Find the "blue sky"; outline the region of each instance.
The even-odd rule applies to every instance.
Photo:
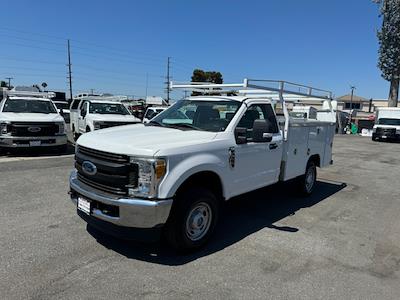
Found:
[[[186,1],[182,0],[112,1],[77,0],[61,1],[3,0],[0,29],[0,78],[11,76],[14,84],[29,84],[47,82],[50,89],[67,90],[67,67],[66,40],[71,39],[73,77],[74,92],[94,89],[99,92],[108,92],[141,96],[146,95],[146,73],[147,75],[147,95],[164,95],[163,84],[166,73],[166,59],[171,56],[173,80],[189,81],[193,68],[221,71],[226,82],[240,81],[245,77],[261,79],[282,79],[332,90],[338,96],[349,93],[350,85],[357,86],[356,94],[369,98],[387,98],[389,84],[380,77],[380,72],[376,66],[378,45],[376,37],[381,21],[378,17],[378,7],[369,0],[338,0],[332,1],[310,0],[230,1],[224,0]]]

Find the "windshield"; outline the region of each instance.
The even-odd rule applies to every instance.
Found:
[[[43,113],[47,114],[52,113],[57,113],[57,112],[54,106],[50,101],[38,100],[11,99],[8,99],[5,103],[4,105],[3,112],[26,113]]]
[[[115,103],[117,104],[105,103],[90,103],[89,110],[90,114],[111,114],[124,115],[128,115],[130,114],[126,108],[121,104]]]
[[[388,118],[382,118],[378,119],[378,124],[381,125],[391,125],[400,126],[400,119]]]
[[[181,100],[171,107],[158,115],[148,124],[151,125],[157,125],[169,127],[178,127],[190,129],[217,132],[224,131],[242,103],[235,101],[210,101],[188,100]]]

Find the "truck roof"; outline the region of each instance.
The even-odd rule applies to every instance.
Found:
[[[95,103],[110,104],[122,104],[121,102],[108,100],[109,101],[105,100],[85,100],[87,101],[91,103]],[[86,99],[82,99],[84,100]]]

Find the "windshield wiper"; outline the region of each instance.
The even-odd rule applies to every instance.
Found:
[[[176,123],[172,124],[168,124],[169,127],[183,128],[187,128],[197,130],[202,130],[202,129],[191,124],[185,123]]]

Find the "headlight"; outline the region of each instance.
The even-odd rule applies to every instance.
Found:
[[[101,129],[101,122],[97,121],[94,121],[93,124],[95,130]]]
[[[65,134],[66,134],[65,127],[65,123],[63,122],[59,122],[61,123],[57,123],[59,129],[58,134],[62,135]]]
[[[373,128],[373,133],[376,133],[376,127]]]
[[[8,132],[8,127],[9,123],[7,122],[0,122],[0,134],[7,134]]]
[[[149,198],[156,198],[158,193],[158,188],[159,184],[163,178],[167,171],[167,167],[166,160],[162,159],[152,159],[140,158],[132,157],[130,160],[131,164],[137,166],[137,183],[136,187],[129,188],[129,194],[132,196],[142,197]]]

